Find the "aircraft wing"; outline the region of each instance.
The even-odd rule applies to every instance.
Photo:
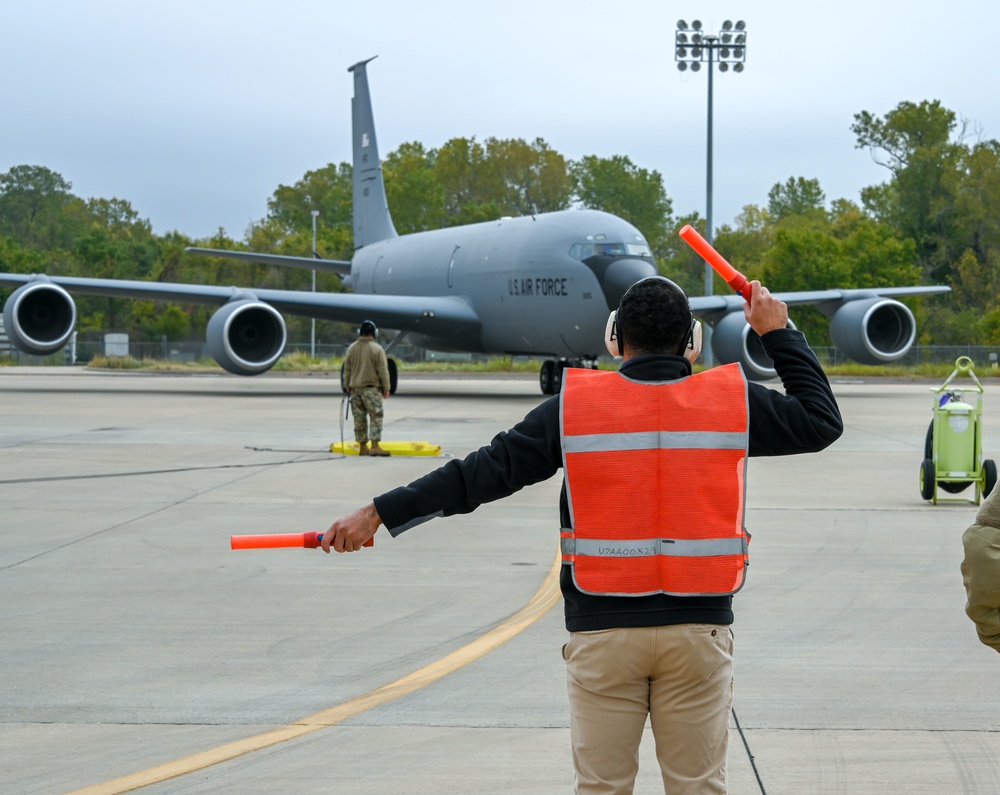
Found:
[[[908,287],[889,287],[858,289],[836,289],[816,291],[799,291],[773,294],[790,306],[799,305],[841,305],[852,301],[875,297],[895,298],[896,297],[950,292],[951,288],[946,286],[912,286]],[[744,300],[740,295],[734,293],[722,295],[700,296],[691,297],[689,301],[694,315],[710,315],[734,311],[742,307]]]
[[[71,293],[182,303],[196,303],[220,306],[234,299],[256,298],[287,314],[352,323],[372,319],[385,328],[449,337],[479,333],[480,319],[468,303],[461,298],[444,296],[402,296],[279,290],[59,276],[39,277],[23,274],[0,273],[0,287],[18,287],[36,279],[56,285]]]
[[[331,260],[315,257],[315,258],[265,254],[250,252],[191,247],[186,247],[185,252],[245,261],[337,273],[342,276],[351,274],[351,262],[347,261]]]

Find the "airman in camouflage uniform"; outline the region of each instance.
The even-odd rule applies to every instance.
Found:
[[[354,422],[355,438],[359,445],[359,455],[386,456],[391,454],[380,447],[383,419],[383,399],[390,396],[390,380],[387,357],[384,350],[376,341],[378,330],[373,321],[365,320],[359,328],[359,338],[348,349],[344,363],[344,381],[349,395]]]

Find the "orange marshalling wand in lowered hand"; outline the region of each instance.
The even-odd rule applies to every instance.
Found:
[[[232,550],[245,549],[263,549],[293,547],[318,549],[323,538],[323,534],[313,531],[304,533],[267,534],[251,535],[237,535],[231,536],[231,546]],[[366,547],[373,547],[373,537],[362,545]]]
[[[751,298],[751,290],[745,276],[734,268],[702,235],[690,225],[685,225],[678,233],[706,262],[708,262],[715,270],[729,285],[732,289],[742,295],[749,305]]]

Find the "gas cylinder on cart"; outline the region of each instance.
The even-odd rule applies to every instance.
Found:
[[[976,446],[976,426],[975,407],[958,399],[950,399],[946,396],[937,414],[936,423],[936,433],[938,437],[937,468],[941,476],[948,472],[968,472],[978,469],[978,464],[975,460]]]

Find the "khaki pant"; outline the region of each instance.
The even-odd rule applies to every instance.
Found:
[[[728,625],[684,624],[658,627],[628,628],[573,633],[563,652],[566,660],[571,720],[571,734],[577,793],[588,795],[627,795],[632,793],[638,766],[638,749],[648,714],[666,795],[726,794],[726,761],[733,678],[733,635]]]

